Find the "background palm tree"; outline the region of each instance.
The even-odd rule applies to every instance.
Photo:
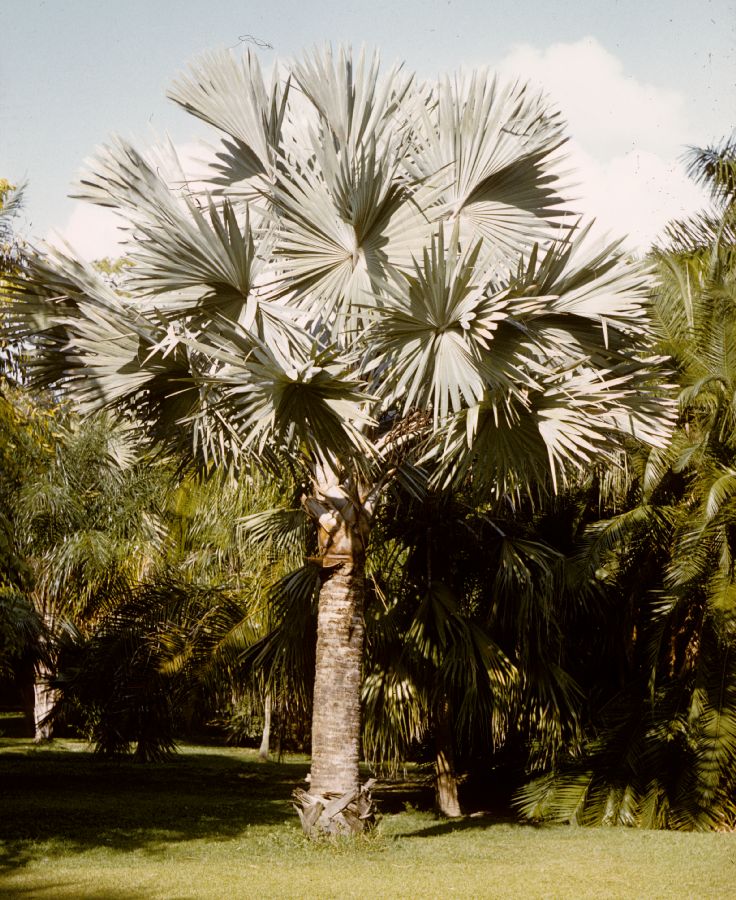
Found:
[[[294,489],[288,484],[256,478],[240,479],[216,470],[205,476],[190,472],[178,484],[172,494],[167,517],[169,535],[166,572],[183,586],[226,593],[230,603],[228,614],[217,617],[219,633],[211,620],[206,629],[216,641],[202,643],[202,632],[196,630],[186,654],[180,654],[179,662],[194,661],[198,679],[207,683],[209,696],[206,706],[213,711],[213,696],[228,696],[217,711],[230,708],[230,732],[237,734],[237,723],[250,725],[254,709],[262,720],[261,756],[268,759],[271,724],[274,714],[279,727],[287,720],[287,692],[268,666],[252,663],[261,656],[258,648],[278,620],[279,582],[292,570],[303,564],[307,519],[301,509],[291,510],[283,502]]]
[[[520,802],[527,814],[658,827],[705,828],[731,826],[736,816],[733,799],[736,728],[734,652],[736,479],[736,418],[733,402],[736,390],[736,235],[734,228],[736,155],[733,139],[717,147],[689,151],[690,173],[710,188],[713,208],[697,217],[670,225],[664,243],[652,253],[658,273],[653,322],[662,350],[671,357],[679,389],[679,422],[668,448],[630,456],[630,480],[618,498],[619,512],[591,527],[589,552],[599,575],[622,599],[618,647],[613,650],[620,676],[595,714],[584,754],[562,765],[561,769],[522,792]]]
[[[283,674],[290,670],[282,648],[269,654],[275,639],[271,632],[280,615],[282,575],[302,559],[304,522],[291,528],[287,539],[280,537],[271,512],[268,537],[254,542],[265,509],[282,497],[276,486],[233,478],[217,470],[207,475],[178,471],[166,460],[157,484],[158,516],[161,535],[159,551],[146,569],[120,580],[94,608],[94,615],[72,616],[68,605],[60,633],[58,675],[51,680],[58,696],[53,718],[80,722],[104,755],[127,753],[133,746],[138,759],[156,759],[173,750],[175,734],[191,734],[217,719],[234,738],[259,718],[263,728],[262,753],[268,757],[267,709],[275,716],[279,734],[300,707]],[[75,580],[61,573],[61,580],[73,590]],[[304,631],[299,633],[299,647],[304,645]]]
[[[129,222],[131,240],[125,252],[132,263],[115,291],[84,263],[61,251],[34,257],[17,289],[24,318],[36,317],[39,377],[71,390],[84,405],[124,408],[167,445],[188,446],[216,463],[291,472],[302,489],[302,503],[316,529],[321,573],[313,712],[311,788],[303,795],[305,828],[360,829],[368,815],[358,782],[366,549],[377,505],[407,456],[427,469],[434,487],[471,481],[475,490],[516,498],[544,483],[563,484],[569,471],[609,452],[617,434],[633,430],[647,441],[662,442],[662,406],[650,384],[652,364],[642,336],[647,277],[612,247],[592,249],[564,220],[558,174],[564,137],[560,117],[523,84],[504,84],[484,72],[420,84],[398,67],[381,76],[377,58],[329,50],[308,54],[267,86],[254,55],[208,54],[175,82],[170,95],[180,106],[219,129],[222,140],[207,192],[194,192],[181,172],[165,180],[162,160],[152,164],[119,138],[101,151],[79,187],[80,197],[117,209]]]
[[[369,572],[373,587],[367,614],[368,643],[363,698],[365,709],[364,743],[367,755],[377,762],[395,766],[409,755],[413,744],[431,736],[434,747],[436,806],[444,816],[460,816],[456,754],[474,743],[488,749],[505,737],[507,719],[519,681],[514,666],[485,629],[488,609],[483,589],[489,537],[496,538],[495,524],[448,492],[403,499],[395,490],[378,523],[369,560]]]
[[[26,554],[22,539],[21,518],[21,501],[28,484],[41,477],[53,463],[62,411],[47,398],[19,387],[11,381],[0,379],[0,667],[3,677],[17,684],[30,729],[33,730],[33,669],[48,660],[44,649],[47,637],[43,620],[33,601],[33,568]]]
[[[36,739],[51,737],[50,715],[54,696],[48,682],[53,672],[53,643],[67,623],[82,630],[104,611],[113,607],[157,565],[163,549],[164,531],[160,515],[165,476],[161,467],[140,456],[130,430],[116,426],[104,415],[81,422],[72,417],[65,423],[57,422],[53,458],[31,478],[26,473],[16,506],[15,536],[18,547],[30,569],[33,582],[28,596],[45,627],[47,650],[44,661],[39,661],[35,689],[35,713]]]

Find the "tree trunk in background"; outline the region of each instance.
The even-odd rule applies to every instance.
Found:
[[[38,743],[51,740],[53,736],[53,725],[46,720],[54,705],[56,697],[56,692],[48,686],[48,679],[52,674],[43,663],[38,663],[36,670],[36,675],[33,687],[34,695],[34,740]]]
[[[24,663],[21,667],[17,674],[16,680],[18,685],[20,699],[24,720],[24,734],[32,739],[35,735],[35,667],[31,664]]]
[[[262,735],[262,739],[259,751],[259,758],[265,760],[269,760],[270,738],[272,707],[271,693],[267,691],[264,701],[264,726]]]
[[[462,815],[458,794],[458,784],[455,766],[452,726],[452,721],[448,702],[444,701],[440,705],[435,717],[436,775],[436,802],[439,813],[447,817],[454,818]]]

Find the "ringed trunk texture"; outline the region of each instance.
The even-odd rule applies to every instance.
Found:
[[[369,790],[372,783],[359,787],[359,768],[361,728],[361,687],[364,640],[365,550],[370,524],[370,515],[365,503],[347,483],[341,483],[325,470],[313,496],[305,504],[317,526],[323,578],[319,596],[315,676],[312,724],[312,760],[309,791],[296,791],[294,796],[304,831],[309,834],[351,834],[360,832],[374,821],[373,808]]]
[[[364,630],[363,612],[364,600],[364,567],[361,559],[338,566],[329,573],[320,590],[319,604],[312,733],[312,760],[310,792],[314,795],[341,794],[357,791],[359,787],[360,727],[360,700]]]
[[[360,699],[364,630],[363,613],[364,591],[364,572],[362,563],[341,565],[331,572],[321,588],[319,599],[317,648],[312,730],[312,762],[309,791],[296,790],[294,796],[303,829],[307,835],[356,835],[375,823],[375,815],[370,789],[375,782],[372,778],[361,787],[359,783],[360,735]]]
[[[435,729],[436,759],[436,800],[438,812],[449,818],[453,818],[463,816],[458,794],[458,782],[455,767],[452,727],[449,706],[446,701],[440,706],[436,716]]]

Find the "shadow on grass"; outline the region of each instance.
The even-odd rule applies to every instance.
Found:
[[[116,761],[102,759],[89,752],[15,747],[13,752],[0,752],[0,796],[3,802],[0,817],[0,873],[52,854],[82,852],[101,847],[128,852],[141,849],[156,853],[169,843],[207,838],[224,839],[236,836],[249,826],[273,826],[292,821],[294,815],[288,800],[295,786],[302,784],[309,765],[303,760],[263,764],[245,751],[187,748],[166,762],[142,765],[127,759]]]
[[[506,814],[487,813],[480,815],[470,815],[455,819],[440,819],[433,825],[423,828],[409,831],[400,836],[407,838],[427,838],[459,832],[468,831],[477,831],[503,825],[527,829],[535,826],[520,823],[518,819]]]
[[[69,888],[77,888],[77,882],[56,882],[46,887],[35,886],[27,888],[20,887],[4,888],[0,885],[0,898],[8,898],[8,900],[15,900],[15,898],[49,898],[53,900],[62,892]],[[84,891],[84,900],[144,900],[158,896],[154,893],[137,889],[133,891],[126,890],[112,891],[105,889],[104,891],[96,892]]]

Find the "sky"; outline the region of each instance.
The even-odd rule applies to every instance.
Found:
[[[576,206],[612,236],[627,236],[630,247],[644,249],[669,219],[695,211],[704,200],[685,175],[682,154],[687,145],[707,146],[728,136],[736,126],[736,0],[568,0],[556,3],[527,0],[373,0],[369,2],[317,0],[197,0],[0,0],[4,37],[0,60],[0,178],[27,183],[25,212],[17,228],[32,240],[65,238],[88,259],[119,254],[118,233],[111,213],[67,198],[89,155],[113,134],[123,135],[143,150],[168,135],[187,157],[195,154],[194,143],[213,134],[165,98],[173,76],[206,49],[253,47],[266,67],[316,45],[345,43],[379,49],[386,65],[402,60],[422,78],[484,66],[540,84],[568,120],[570,161],[576,172]]]

